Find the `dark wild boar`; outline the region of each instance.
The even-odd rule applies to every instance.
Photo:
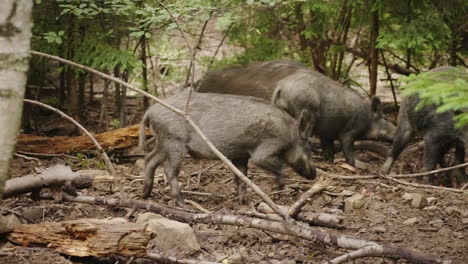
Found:
[[[303,177],[310,179],[315,179],[316,170],[313,164],[311,148],[307,142],[312,126],[313,119],[308,111],[303,111],[297,121],[283,111],[258,98],[243,96],[193,92],[191,98],[189,106],[189,115],[199,126],[216,147],[243,173],[247,175],[247,164],[249,159],[257,165],[275,175],[278,183],[282,184],[283,166],[287,164]],[[155,104],[148,109],[142,118],[140,134],[140,148],[144,141],[144,129],[147,124],[155,136],[155,148],[145,158],[145,178],[143,192],[143,197],[147,198],[151,192],[153,186],[154,172],[159,165],[164,162],[166,175],[170,185],[172,194],[178,205],[184,206],[183,197],[180,192],[177,179],[182,161],[187,153],[196,158],[217,159],[217,157],[183,117],[167,109],[159,104]],[[168,104],[183,110],[188,97],[188,92],[183,92],[165,100]],[[245,190],[245,184],[239,185],[239,179],[235,177],[239,194]]]
[[[325,158],[332,162],[334,158],[334,140],[339,138],[347,163],[354,166],[354,141],[358,139],[380,140],[391,141],[395,133],[395,126],[390,122],[386,120],[381,109],[381,103],[378,97],[373,97],[371,101],[363,98],[350,89],[320,73],[307,69],[301,69],[281,79],[277,84],[272,99],[273,104],[289,113],[294,117],[298,116],[302,109],[306,109],[316,114],[316,123],[314,126],[313,134],[319,136],[321,145]]]
[[[467,130],[468,126],[460,128],[455,128],[454,111],[449,111],[441,113],[436,113],[436,105],[428,105],[417,111],[416,107],[421,100],[417,94],[403,98],[400,108],[397,121],[397,131],[390,151],[384,164],[381,169],[381,173],[386,174],[390,171],[391,167],[396,159],[408,143],[414,131],[422,132],[424,141],[423,166],[425,171],[434,170],[439,163],[441,167],[446,167],[444,160],[444,155],[453,147],[455,147],[455,160],[457,164],[464,163],[465,153],[465,148],[468,141]],[[452,183],[453,186],[458,186],[467,181],[464,169],[459,169],[453,174]],[[431,70],[431,72],[439,72],[454,69],[454,67],[444,66]],[[425,182],[433,183],[434,178],[431,176],[425,178]]]

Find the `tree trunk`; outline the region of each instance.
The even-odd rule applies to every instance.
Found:
[[[32,0],[4,0],[0,2],[0,44],[0,126],[2,129],[0,131],[0,200],[4,191],[4,185],[8,175],[10,160],[15,146],[17,133],[19,128],[25,87],[29,65],[30,48],[31,28],[32,24],[31,19]]]
[[[407,3],[407,10],[406,23],[408,26],[411,22],[412,18],[412,12],[411,5],[412,1],[410,0],[408,0]],[[411,57],[412,49],[408,47],[406,51],[406,61],[407,59],[406,69],[409,69],[411,64]],[[387,66],[386,69],[388,69]]]
[[[119,112],[120,120],[120,127],[122,128],[126,126],[127,125],[126,120],[126,105],[127,101],[126,99],[127,87],[123,86],[121,88],[121,108]],[[121,75],[123,81],[128,82],[128,72],[129,71],[125,70],[124,71]]]
[[[371,35],[370,40],[371,44],[370,63],[370,93],[369,93],[371,97],[376,94],[377,84],[377,79],[378,57],[378,50],[376,46],[377,44],[377,39],[379,32],[379,9],[377,5],[379,0],[374,0],[371,5],[372,5],[373,9],[371,17],[372,20],[371,25]]]
[[[143,35],[141,41],[141,61],[143,66],[142,67],[142,89],[147,92],[148,92],[148,86],[147,71],[146,52],[146,39],[145,35]],[[149,106],[149,102],[148,97],[143,97],[143,109],[147,109]]]

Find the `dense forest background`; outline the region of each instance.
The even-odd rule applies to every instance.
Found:
[[[378,81],[389,84],[378,89],[398,86],[398,77],[424,71],[441,65],[466,66],[466,56],[468,52],[468,2],[461,0],[446,1],[434,0],[340,0],[286,1],[269,0],[253,1],[214,1],[210,0],[138,1],[119,0],[103,1],[36,1],[33,10],[33,30],[32,49],[51,54],[88,66],[130,82],[155,95],[162,96],[174,86],[192,87],[208,70],[226,65],[278,59],[291,59],[308,65],[314,69],[348,85],[359,87],[370,96],[376,94]],[[79,69],[33,56],[31,62],[26,97],[39,100],[64,110],[78,120],[95,126],[97,131],[120,127],[136,122],[133,108],[146,109],[149,104],[148,99],[141,98],[141,103],[133,104],[127,98],[132,95],[123,87],[106,82]],[[23,128],[25,132],[56,133],[55,127],[39,129],[37,123],[44,124],[33,117],[34,109],[25,104]],[[368,71],[369,80],[355,79],[350,73],[359,68]],[[97,115],[93,122],[87,118],[90,112]]]
[[[244,263],[467,263],[468,209],[468,183],[461,181],[468,171],[465,152],[468,121],[468,2],[461,0],[246,0],[139,0],[86,0],[2,0],[0,7],[0,122],[0,263],[7,263]],[[186,157],[180,166],[166,159],[164,166],[154,167],[162,153],[155,138],[144,141],[144,126],[137,125],[152,99],[164,105],[162,98],[187,88],[197,88],[209,71],[227,66],[284,59],[296,61],[335,80],[352,89],[365,97],[381,96],[383,104],[372,99],[369,114],[391,127],[396,121],[401,97],[417,92],[424,103],[436,103],[438,110],[454,110],[447,119],[431,112],[422,118],[425,128],[405,143],[406,147],[398,158],[390,156],[395,143],[339,138],[341,146],[325,138],[330,147],[306,136],[310,127],[304,120],[317,121],[312,115],[295,123],[292,118],[286,127],[306,141],[300,144],[282,143],[273,156],[267,150],[263,161],[287,159],[282,187],[259,163],[248,146],[234,142],[228,146],[230,151],[240,148],[252,155],[250,162],[236,160],[239,167],[218,153],[221,160],[200,160]],[[173,110],[182,116],[216,154],[216,148],[202,135],[206,128],[198,128],[193,112]],[[249,127],[245,133],[255,130],[255,139],[271,141],[276,136],[294,134],[267,132]],[[345,147],[354,144],[354,161],[338,150],[332,160],[324,158],[327,151]],[[188,207],[175,207],[171,189],[179,186]],[[427,71],[442,65],[456,66],[458,70],[435,73]],[[431,171],[427,157],[438,159],[441,169]],[[243,111],[232,122],[245,122],[253,114]],[[215,129],[232,121],[219,114],[219,107],[212,115],[222,119]],[[250,187],[244,193],[236,192],[239,179]],[[448,150],[452,144],[455,148],[447,152],[430,153],[430,149]],[[452,113],[457,122],[455,130],[450,127]],[[316,169],[305,173],[297,172],[312,166]],[[345,103],[346,111],[354,113],[350,104]],[[255,118],[255,124],[271,124]],[[434,178],[433,184],[426,184],[425,178]],[[360,99],[351,106],[367,104]],[[235,110],[246,108],[243,100]],[[361,125],[356,123],[347,123],[347,128]],[[367,112],[358,110],[358,116],[366,116]],[[18,131],[22,108],[22,128]],[[175,149],[170,155],[185,153]],[[405,124],[401,114],[398,123]],[[229,129],[220,136],[232,134]],[[212,117],[203,112],[205,120]]]

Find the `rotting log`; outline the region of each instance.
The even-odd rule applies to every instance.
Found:
[[[7,238],[13,242],[25,246],[37,246],[41,245],[45,247],[52,248],[63,254],[82,257],[89,256],[102,256],[117,255],[131,257],[142,257],[146,255],[146,248],[148,243],[156,234],[146,230],[144,225],[127,222],[125,220],[89,219],[76,220],[59,222],[46,222],[38,224],[24,225],[18,225],[14,227],[13,231],[8,234]]]
[[[27,134],[22,134],[18,136],[17,150],[36,153],[49,154],[55,154],[79,152],[84,152],[92,150],[96,148],[92,141],[86,136],[69,137],[65,136],[53,137],[44,137]],[[100,143],[103,149],[107,151],[112,150],[118,150],[127,148],[138,145],[139,124],[133,126],[117,129],[95,135],[96,140]],[[148,135],[150,135],[148,130]]]

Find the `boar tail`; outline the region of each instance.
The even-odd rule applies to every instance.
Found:
[[[146,132],[145,134],[147,124],[148,122],[148,112],[146,112],[143,116],[141,121],[140,123],[139,138],[138,149],[139,151],[143,151],[144,149],[143,147],[146,140]]]

